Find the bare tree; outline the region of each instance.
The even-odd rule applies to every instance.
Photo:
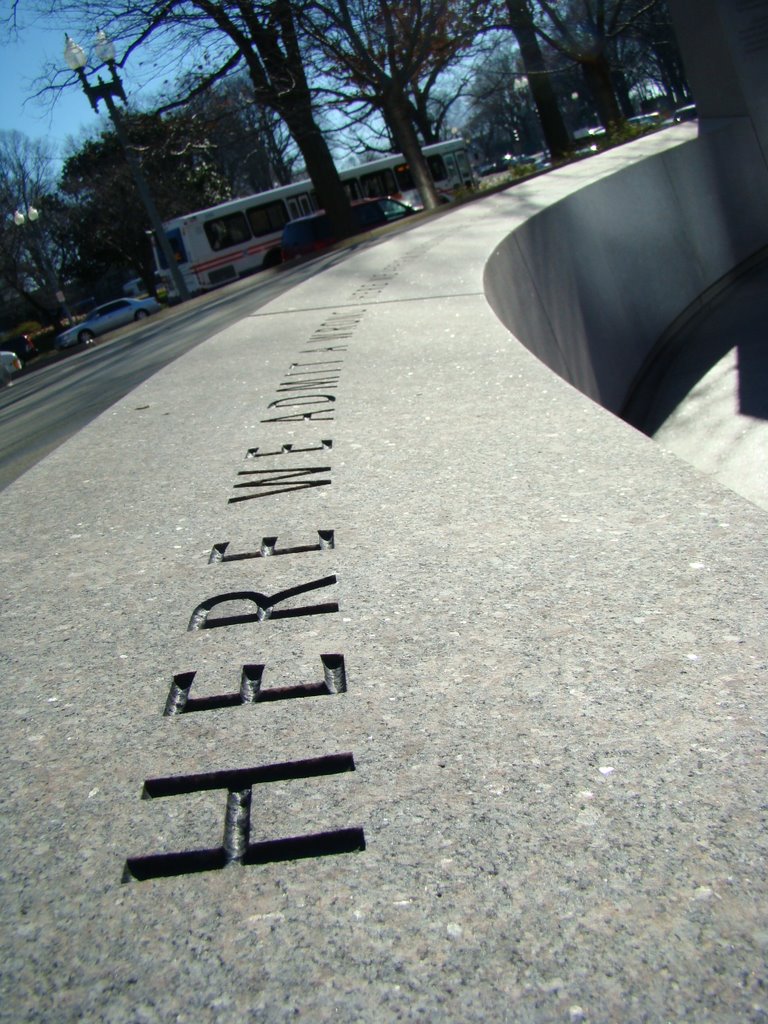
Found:
[[[436,208],[439,201],[420,143],[415,124],[414,86],[423,88],[434,72],[443,68],[470,44],[483,20],[485,4],[465,0],[342,0],[316,0],[305,5],[302,12],[302,24],[318,45],[324,57],[323,69],[327,75],[345,85],[348,99],[354,98],[380,111],[393,137],[396,148],[404,154],[425,207]]]
[[[650,93],[663,95],[663,102],[669,109],[691,102],[691,95],[666,0],[660,0],[657,4],[643,14],[633,25],[629,33],[619,40],[618,63],[630,86],[639,95]]]
[[[455,105],[459,103],[466,95],[474,72],[474,63],[469,61],[458,64],[453,56],[449,61],[439,63],[422,79],[413,80],[410,87],[412,118],[425,144],[437,143],[444,136],[446,124]],[[476,59],[482,59],[479,51]]]
[[[559,107],[557,98],[539,42],[529,0],[505,0],[508,20],[507,25],[514,35],[519,47],[528,82],[538,113],[545,142],[554,160],[565,157],[570,148],[570,139]]]
[[[519,155],[541,149],[542,134],[520,55],[510,46],[501,46],[497,43],[496,52],[477,69],[470,89],[469,114],[465,127],[472,136],[474,146],[485,161],[497,161],[504,153]]]
[[[58,290],[57,281],[63,270],[67,254],[59,240],[68,233],[61,229],[65,214],[58,196],[52,150],[45,141],[31,139],[19,132],[0,132],[0,277],[4,285],[26,300],[46,321],[55,322],[59,302],[56,296]]]
[[[630,31],[660,0],[532,0],[537,14],[535,23],[538,34],[555,51],[579,66],[594,100],[600,121],[609,132],[624,119],[612,74],[612,59],[616,42]]]
[[[248,76],[240,74],[216,83],[208,92],[199,95],[187,105],[187,112],[204,132],[211,146],[211,158],[229,183],[233,195],[247,195],[292,182],[299,153],[283,121],[273,110],[257,101]]]
[[[117,65],[124,67],[134,53],[140,54],[148,69],[156,62],[173,61],[177,72],[185,71],[192,84],[185,100],[204,92],[215,82],[242,67],[249,75],[256,100],[279,115],[288,127],[302,155],[320,202],[329,214],[339,237],[345,237],[355,230],[348,197],[340,181],[328,145],[317,122],[294,12],[299,0],[103,0],[25,0],[40,11],[71,16],[80,27],[101,26],[114,40],[123,54]]]

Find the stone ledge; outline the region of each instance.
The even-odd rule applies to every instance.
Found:
[[[765,980],[764,762],[765,758],[764,513],[700,476],[551,373],[492,315],[482,290],[485,260],[527,216],[677,139],[643,142],[480,202],[349,256],[157,374],[4,492],[5,685],[2,692],[5,770],[2,881],[3,1020],[132,1022],[361,1021],[745,1020],[756,1014]],[[326,680],[327,656],[343,657],[345,687],[337,688]],[[164,716],[173,686],[187,690],[187,710]]]

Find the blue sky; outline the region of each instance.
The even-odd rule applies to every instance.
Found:
[[[59,157],[63,154],[67,138],[79,136],[82,128],[90,130],[97,126],[99,120],[79,87],[68,91],[57,100],[52,111],[34,99],[34,80],[40,76],[46,64],[54,63],[64,68],[63,55],[65,26],[59,26],[50,18],[44,24],[40,23],[22,27],[13,39],[0,29],[0,96],[3,100],[0,115],[0,130],[19,130],[32,138],[48,138]],[[80,40],[87,49],[91,40]]]

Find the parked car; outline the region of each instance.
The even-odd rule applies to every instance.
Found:
[[[142,278],[134,278],[123,284],[123,294],[129,297],[138,297],[147,292],[146,286]]]
[[[663,119],[660,112],[655,111],[629,117],[626,124],[642,128],[648,128],[661,125]]]
[[[0,386],[4,386],[11,382],[13,374],[22,369],[22,363],[18,356],[13,351],[0,351]]]
[[[283,260],[288,260],[298,256],[320,251],[334,244],[338,239],[333,231],[329,217],[323,210],[313,214],[288,222],[283,229],[281,247]],[[352,203],[353,216],[357,224],[358,234],[367,231],[375,227],[399,220],[416,212],[412,206],[390,197],[380,197],[356,201]]]
[[[492,174],[505,173],[509,171],[512,163],[512,158],[501,158],[492,162],[481,165],[478,170],[479,176],[484,177]]]
[[[698,118],[698,112],[695,104],[690,104],[677,108],[674,112],[674,119],[675,123],[696,119]]]
[[[141,299],[122,298],[98,306],[90,312],[85,320],[60,333],[55,340],[55,348],[61,349],[79,344],[91,344],[95,337],[132,322],[140,320],[162,309],[161,305],[153,298]]]
[[[31,337],[27,334],[23,333],[3,340],[2,343],[3,349],[16,355],[24,363],[37,355],[37,349]]]
[[[143,278],[137,277],[125,282],[122,289],[125,296],[137,298],[148,294],[147,286]],[[154,275],[155,286],[163,286],[163,277],[156,271]]]

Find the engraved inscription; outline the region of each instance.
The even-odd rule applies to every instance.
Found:
[[[244,470],[237,473],[238,477],[248,477],[248,480],[233,485],[233,489],[259,489],[272,488],[268,490],[260,490],[256,493],[236,496],[228,499],[230,504],[278,494],[331,485],[331,479],[298,479],[331,472],[331,466],[322,466],[318,467],[281,468],[258,470]]]
[[[305,395],[296,398],[289,398],[279,399],[272,402],[267,406],[268,409],[277,408],[290,408],[322,403],[332,403],[336,401],[335,396],[321,393]]]
[[[277,387],[277,394],[288,396],[278,398],[267,405],[268,410],[297,410],[263,419],[261,423],[329,422],[334,420],[335,396],[327,392],[337,390],[343,359],[326,359],[313,362],[292,362],[284,380]],[[347,351],[347,345],[337,343],[352,338],[366,311],[360,309],[353,312],[334,313],[321,323],[305,343],[307,347],[300,350],[302,354],[335,353]]]
[[[348,345],[332,345],[319,348],[311,349],[306,349],[300,350],[301,354],[306,354],[318,352],[348,352]]]
[[[278,387],[278,393],[285,393],[297,391],[307,391],[321,387],[336,388],[340,378],[338,373],[334,374],[327,372],[323,375],[319,377],[316,373],[302,374],[288,374],[286,380],[282,381]]]
[[[341,365],[344,360],[320,360],[304,363],[292,362],[285,375],[286,379],[280,386],[286,386],[288,382],[302,380],[310,381],[325,378],[329,378],[337,381],[341,372]]]
[[[142,794],[145,799],[186,796],[211,790],[226,790],[222,844],[211,849],[190,849],[130,858],[124,863],[123,882],[181,876],[230,867],[354,852],[366,849],[363,827],[347,827],[301,835],[292,835],[252,842],[253,785],[317,777],[355,771],[352,753],[298,761],[183,776],[147,779]],[[363,308],[331,313],[305,342],[300,354],[312,357],[291,362],[267,407],[273,414],[262,423],[321,423],[333,421],[345,353],[367,311]],[[174,674],[162,714],[169,719],[189,714],[300,698],[346,694],[349,689],[344,655],[321,654],[322,680],[265,686],[266,663],[241,665],[240,688],[233,692],[193,696],[197,671]],[[205,599],[193,610],[186,629],[193,632],[238,625],[339,613],[339,603],[333,599],[301,603],[305,596],[336,586],[337,575],[328,575],[269,594],[253,590],[230,590]],[[332,485],[330,466],[291,466],[281,468],[241,470],[228,505]],[[253,550],[231,551],[229,540],[213,544],[208,563],[219,565],[216,578],[226,577],[225,563],[290,554],[317,552],[334,549],[334,530],[317,530],[317,543],[311,533],[307,543],[278,547],[278,535],[264,536]],[[310,440],[250,447],[244,458],[251,460],[332,450],[332,439]],[[358,297],[382,291],[392,277],[386,272],[359,289]]]
[[[263,419],[261,423],[285,423],[308,422],[330,422],[334,420],[333,409],[321,409],[319,410],[313,410],[301,413],[297,413]]]
[[[257,766],[235,770],[146,780],[142,795],[145,799],[179,796],[213,790],[227,790],[223,839],[221,846],[212,849],[184,851],[130,858],[126,861],[122,881],[127,882],[182,875],[220,869],[233,865],[249,865],[359,851],[366,847],[363,828],[350,828],[250,843],[252,788],[256,785],[299,779],[318,778],[355,771],[355,765],[351,752],[305,760]]]
[[[347,677],[344,657],[340,654],[322,654],[320,658],[323,672],[323,681],[313,684],[263,688],[265,664],[242,665],[241,682],[238,692],[195,698],[189,696],[196,675],[195,671],[180,673],[174,676],[164,710],[164,715],[168,716],[228,708],[257,703],[263,703],[315,696],[335,695],[347,692]]]
[[[259,784],[339,774],[356,770],[352,753],[346,752],[314,758],[237,769],[178,776],[159,777],[145,780],[142,792],[142,799],[155,799],[199,792],[227,789],[241,789]]]
[[[324,832],[264,841],[249,844],[241,862],[244,866],[248,866],[359,852],[366,849],[365,832],[360,826]],[[127,859],[122,878],[123,883],[180,876],[221,869],[229,865],[224,847],[214,849],[152,855]]]
[[[320,604],[285,608],[277,607],[282,603],[300,595],[335,585],[338,579],[334,574],[323,578],[282,591],[270,596],[254,591],[243,591],[224,594],[207,599],[199,604],[192,613],[187,629],[192,631],[264,621],[270,619],[280,619],[334,613],[339,611],[338,602],[328,602]],[[255,609],[251,612],[234,614],[226,617],[211,619],[210,612],[216,607],[230,602],[250,605]]]
[[[213,546],[209,559],[209,564],[238,561],[257,558],[270,557],[276,557],[282,555],[320,551],[333,549],[335,545],[333,530],[318,530],[318,543],[281,548],[277,548],[277,536],[261,538],[260,548],[254,551],[235,553],[227,553],[229,542],[218,543]]]
[[[246,453],[246,459],[260,458],[271,456],[279,456],[285,454],[296,454],[324,450],[330,450],[333,446],[333,441],[329,439],[327,440],[321,440],[318,445],[314,446],[300,448],[291,443],[286,443],[282,445],[280,450],[263,452],[257,447],[250,448]]]

